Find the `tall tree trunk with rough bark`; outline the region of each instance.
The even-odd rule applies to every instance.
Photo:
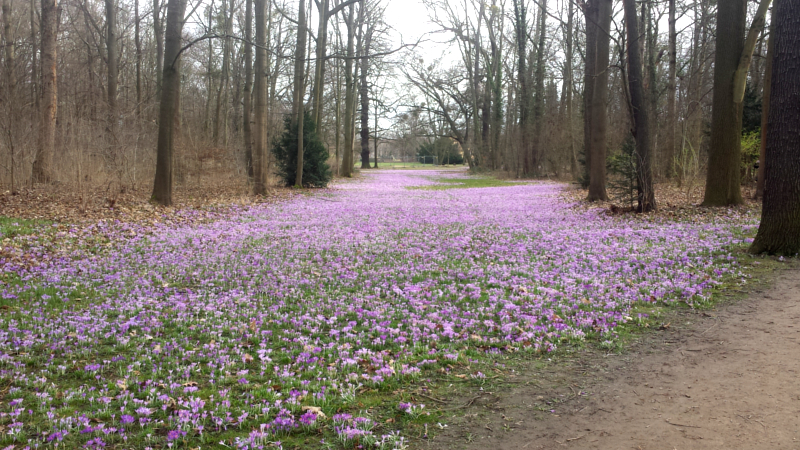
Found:
[[[745,27],[747,12],[747,0],[729,0],[718,4],[716,34],[725,38],[717,39],[714,64],[714,88],[710,146],[704,206],[724,206],[742,204],[740,167],[741,151],[742,103],[735,102],[734,97],[735,75],[744,51]]]
[[[223,42],[223,59],[220,77],[220,81],[217,92],[213,128],[213,142],[218,145],[220,142],[220,134],[222,129],[223,134],[227,123],[227,113],[228,93],[230,65],[231,41],[229,36],[233,35],[232,24],[234,6],[232,0],[229,8],[226,0],[222,0],[222,15],[224,22],[223,27],[225,35]]]
[[[368,28],[363,31],[363,41],[360,65],[360,82],[359,86],[361,105],[361,128],[360,132],[361,142],[361,169],[370,169],[369,157],[370,155],[369,142],[370,133],[369,126],[369,86],[368,82],[369,60],[369,55],[371,47],[372,33],[372,25],[367,23],[361,23]]]
[[[637,212],[648,212],[656,209],[651,163],[652,147],[652,141],[650,121],[643,83],[642,63],[640,54],[641,42],[635,0],[624,0],[625,18],[628,44],[627,53],[627,73],[632,113],[633,132],[637,146],[635,151],[638,201]]]
[[[118,119],[117,102],[118,80],[119,76],[118,53],[116,26],[117,18],[115,0],[105,0],[106,18],[106,42],[107,62],[107,93],[108,115],[108,129],[110,137],[109,141],[111,148],[111,152],[116,153],[116,132]]]
[[[521,146],[520,151],[521,155],[522,173],[526,175],[530,174],[532,169],[531,155],[530,116],[530,102],[528,88],[528,77],[526,60],[527,54],[527,42],[528,38],[527,27],[527,16],[526,7],[522,0],[514,0],[515,36],[518,55],[517,70],[518,74],[517,78],[517,100],[519,107],[519,124],[521,136]]]
[[[153,24],[156,53],[156,97],[160,98],[161,94],[164,56],[164,36],[163,23],[161,13],[161,0],[153,0]]]
[[[543,166],[543,133],[545,88],[544,84],[545,80],[545,48],[546,30],[547,4],[546,0],[539,0],[539,14],[538,35],[536,47],[536,63],[533,112],[534,130],[532,164],[532,169],[534,174],[541,175],[539,166]]]
[[[800,126],[800,31],[800,2],[788,0],[777,0],[774,12],[774,47],[769,118],[769,128],[767,132],[765,187],[761,223],[756,237],[750,249],[751,253],[765,253],[795,256],[800,252]]]
[[[761,137],[759,157],[759,165],[757,175],[757,186],[754,198],[755,200],[763,199],[765,185],[766,151],[767,138],[769,127],[769,112],[771,97],[771,87],[773,67],[773,60],[775,49],[775,26],[775,15],[773,10],[771,21],[769,39],[767,46],[766,64],[764,78],[764,85],[762,97],[762,108]]]
[[[717,39],[714,66],[714,88],[709,157],[704,206],[723,206],[742,203],[740,178],[742,110],[733,101],[733,80],[743,48],[746,14],[746,0],[730,0],[718,3],[717,20],[717,36],[725,36],[721,39]]]
[[[348,30],[347,47],[347,55],[345,63],[345,102],[344,133],[345,141],[340,172],[342,177],[351,177],[353,168],[353,147],[354,141],[353,128],[354,106],[353,60],[355,53],[355,9],[352,3],[349,7],[349,13],[345,21]],[[362,2],[361,8],[365,7]]]
[[[747,13],[746,0],[732,0],[719,3],[717,14],[717,36],[725,36],[724,40],[718,38],[714,66],[714,96],[711,131],[711,140],[704,206],[724,206],[742,204],[740,163],[741,157],[741,135],[743,112],[743,101],[747,75],[758,35],[763,28],[766,14],[770,0],[762,0],[749,32],[745,41],[745,24]]]
[[[168,0],[167,9],[164,61],[164,71],[162,77],[162,86],[160,102],[156,170],[152,200],[161,205],[168,206],[172,204],[173,181],[173,160],[175,140],[179,125],[177,120],[180,98],[180,60],[181,38],[187,0]]]
[[[254,0],[254,9],[256,37],[255,63],[254,74],[255,78],[253,99],[254,107],[253,152],[252,150],[254,180],[253,191],[255,195],[262,195],[266,194],[267,176],[266,152],[267,140],[267,80],[266,23],[266,0]]]
[[[10,176],[11,192],[16,193],[15,170],[15,144],[14,139],[16,118],[17,89],[15,71],[16,56],[14,35],[12,29],[12,5],[10,0],[2,0],[3,28],[2,34],[5,47],[5,57],[4,66],[5,79],[3,83],[0,83],[0,89],[3,93],[0,103],[5,103],[5,112],[8,120],[6,129],[10,159],[8,168]]]
[[[587,40],[587,47],[594,45],[594,65],[591,69],[593,76],[592,94],[589,105],[590,110],[589,145],[589,186],[588,201],[608,201],[606,186],[607,118],[607,108],[609,69],[610,43],[610,27],[612,11],[612,0],[593,0],[596,4],[596,23],[593,42]]]
[[[597,6],[596,2],[586,2],[584,5],[585,27],[586,40],[585,57],[583,102],[584,136],[584,175],[587,186],[591,178],[590,173],[591,163],[592,111],[591,104],[594,94],[594,83],[596,62],[597,20]]]
[[[307,36],[305,10],[305,0],[300,0],[298,10],[298,26],[297,45],[295,55],[294,80],[294,95],[293,110],[294,120],[297,125],[298,130],[297,145],[297,160],[295,186],[301,188],[303,185],[304,129],[305,67],[306,45]]]
[[[669,58],[667,80],[667,107],[666,130],[664,162],[665,162],[665,174],[667,179],[672,179],[675,175],[676,117],[676,101],[677,95],[676,82],[677,60],[677,43],[676,20],[676,0],[669,0],[668,9],[668,18],[669,26],[668,47]]]
[[[40,82],[40,76],[38,64],[39,42],[37,39],[36,12],[36,0],[30,0],[29,6],[30,10],[30,37],[32,45],[31,58],[31,87],[32,103],[34,107],[32,116],[34,125],[39,118],[38,113],[40,109],[40,98],[39,94]]]
[[[2,0],[3,25],[3,38],[5,50],[5,70],[6,78],[3,88],[6,94],[5,99],[6,102],[11,102],[11,94],[12,90],[16,89],[15,64],[16,57],[15,52],[15,45],[12,27],[12,5],[10,0]]]
[[[58,13],[56,0],[42,0],[40,24],[41,31],[42,95],[41,115],[39,125],[39,148],[33,164],[32,178],[34,182],[47,183],[53,180],[53,160],[55,149],[55,135],[57,112],[57,34],[58,26],[57,19]]]
[[[142,78],[141,74],[142,66],[142,56],[140,23],[139,0],[135,0],[134,4],[135,20],[134,29],[135,51],[135,65],[136,77],[135,81],[136,85],[136,107],[135,111],[137,119],[141,117],[142,91]]]
[[[245,10],[245,37],[244,50],[245,78],[243,96],[243,133],[245,161],[248,179],[253,180],[253,148],[251,122],[252,118],[253,61],[252,60],[253,56],[252,33],[253,11],[253,0],[245,0],[246,5]]]
[[[567,127],[566,136],[568,141],[567,146],[571,172],[573,179],[578,179],[578,163],[575,145],[573,122],[573,93],[574,89],[573,60],[574,6],[573,1],[568,2],[568,14],[565,33],[565,51],[564,74],[563,87],[565,107],[565,116],[561,122]]]
[[[316,52],[315,70],[311,98],[311,111],[312,119],[317,125],[319,132],[319,126],[321,121],[322,107],[322,100],[324,89],[324,80],[323,80],[326,62],[328,31],[328,10],[329,0],[318,0],[317,2],[319,17]]]

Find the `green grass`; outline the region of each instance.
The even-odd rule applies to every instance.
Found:
[[[11,217],[0,216],[0,237],[5,238],[12,238],[16,236],[33,234],[38,232],[41,227],[53,223],[49,221],[36,219],[22,219]]]
[[[431,178],[431,181],[443,184],[411,187],[408,189],[433,190],[461,189],[466,188],[480,188],[501,187],[525,184],[523,183],[506,181],[488,177],[472,177],[468,178]]]
[[[441,165],[423,164],[416,162],[378,162],[378,169],[414,169],[421,170],[441,170],[459,168],[461,168],[465,166],[449,165]],[[360,162],[355,166],[356,170],[360,168]]]

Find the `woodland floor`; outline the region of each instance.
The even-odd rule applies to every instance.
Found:
[[[546,369],[520,373],[518,377],[527,380],[516,387],[486,394],[459,418],[451,420],[446,432],[433,439],[425,448],[448,449],[642,449],[800,449],[800,292],[800,271],[795,263],[793,268],[782,271],[772,280],[752,288],[744,297],[723,302],[717,309],[701,312],[685,310],[674,311],[668,326],[644,336],[623,352],[605,354],[590,350],[568,357]],[[551,403],[544,412],[534,405]]]
[[[8,411],[0,407],[0,444],[37,443],[92,448],[166,448],[179,438],[185,447],[264,448],[282,439],[284,448],[356,448],[363,442],[348,436],[366,422],[366,434],[383,440],[380,448],[471,449],[629,448],[633,449],[738,448],[800,448],[800,389],[796,382],[800,364],[800,271],[797,264],[747,256],[745,250],[758,224],[754,205],[731,209],[699,209],[695,190],[662,187],[659,213],[638,217],[610,204],[589,206],[579,201],[586,194],[551,183],[508,182],[489,177],[469,177],[459,169],[425,173],[407,170],[374,172],[319,192],[276,189],[268,196],[253,200],[244,184],[233,180],[178,186],[175,208],[156,208],[148,203],[148,187],[30,189],[0,195],[4,297],[0,301],[0,331],[9,330],[1,373],[0,404],[9,396]],[[257,362],[243,337],[258,331],[264,336],[291,334],[297,348],[262,338]],[[331,381],[317,376],[304,343],[313,338]],[[174,420],[195,394],[202,401],[190,427]],[[99,391],[114,410],[130,413],[117,419],[110,408],[79,397],[87,389]],[[156,360],[170,373],[140,374],[133,366]],[[204,367],[211,357],[228,359],[224,376]],[[202,368],[189,381],[172,379],[190,363]],[[23,410],[18,404],[42,402],[36,413],[11,423]],[[47,358],[34,347],[56,343],[60,347]],[[41,394],[37,374],[47,372],[51,385]],[[124,400],[133,394],[143,406],[134,413]],[[385,330],[404,333],[403,340],[385,341]],[[250,400],[274,400],[274,411]],[[215,402],[231,391],[233,405]],[[164,394],[155,398],[132,382]],[[280,374],[267,353],[286,366]],[[296,427],[305,416],[312,415],[310,426]],[[328,320],[347,317],[347,327]]]

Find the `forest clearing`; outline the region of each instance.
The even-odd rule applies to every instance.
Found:
[[[800,448],[797,323],[800,313],[800,0],[0,0],[0,450],[68,449],[145,450],[184,449],[430,450],[571,448],[700,449]]]
[[[701,310],[713,305],[720,286],[738,287],[752,275],[745,250],[758,228],[754,210],[740,209],[696,211],[677,218],[607,215],[604,210],[580,208],[565,197],[560,183],[494,181],[492,187],[467,187],[476,180],[462,171],[389,170],[372,172],[311,195],[297,194],[269,205],[233,206],[219,212],[182,210],[173,224],[100,223],[18,235],[4,250],[2,369],[3,444],[9,446],[155,448],[268,448],[278,442],[285,448],[419,447],[443,432],[452,407],[443,400],[514,377],[512,361],[535,361],[589,346],[615,354],[638,329],[664,326],[661,315],[674,306]]]

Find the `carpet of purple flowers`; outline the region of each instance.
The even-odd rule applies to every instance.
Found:
[[[327,447],[400,449],[406,445],[400,434],[377,428],[368,411],[359,411],[359,397],[366,388],[388,391],[424,376],[426,372],[466,359],[506,352],[547,352],[585,340],[613,342],[620,324],[644,319],[636,314],[637,304],[707,301],[713,287],[724,279],[744,277],[731,250],[754,233],[757,220],[735,212],[707,221],[676,221],[606,216],[597,211],[578,211],[559,199],[560,185],[532,183],[480,189],[413,190],[408,187],[437,185],[423,171],[374,172],[313,196],[299,195],[276,205],[234,208],[215,218],[177,226],[104,223],[56,236],[69,244],[58,256],[47,255],[30,236],[25,254],[0,260],[3,270],[0,329],[0,448],[265,448],[296,435],[314,436]],[[400,402],[397,414],[418,415],[424,406]]]

